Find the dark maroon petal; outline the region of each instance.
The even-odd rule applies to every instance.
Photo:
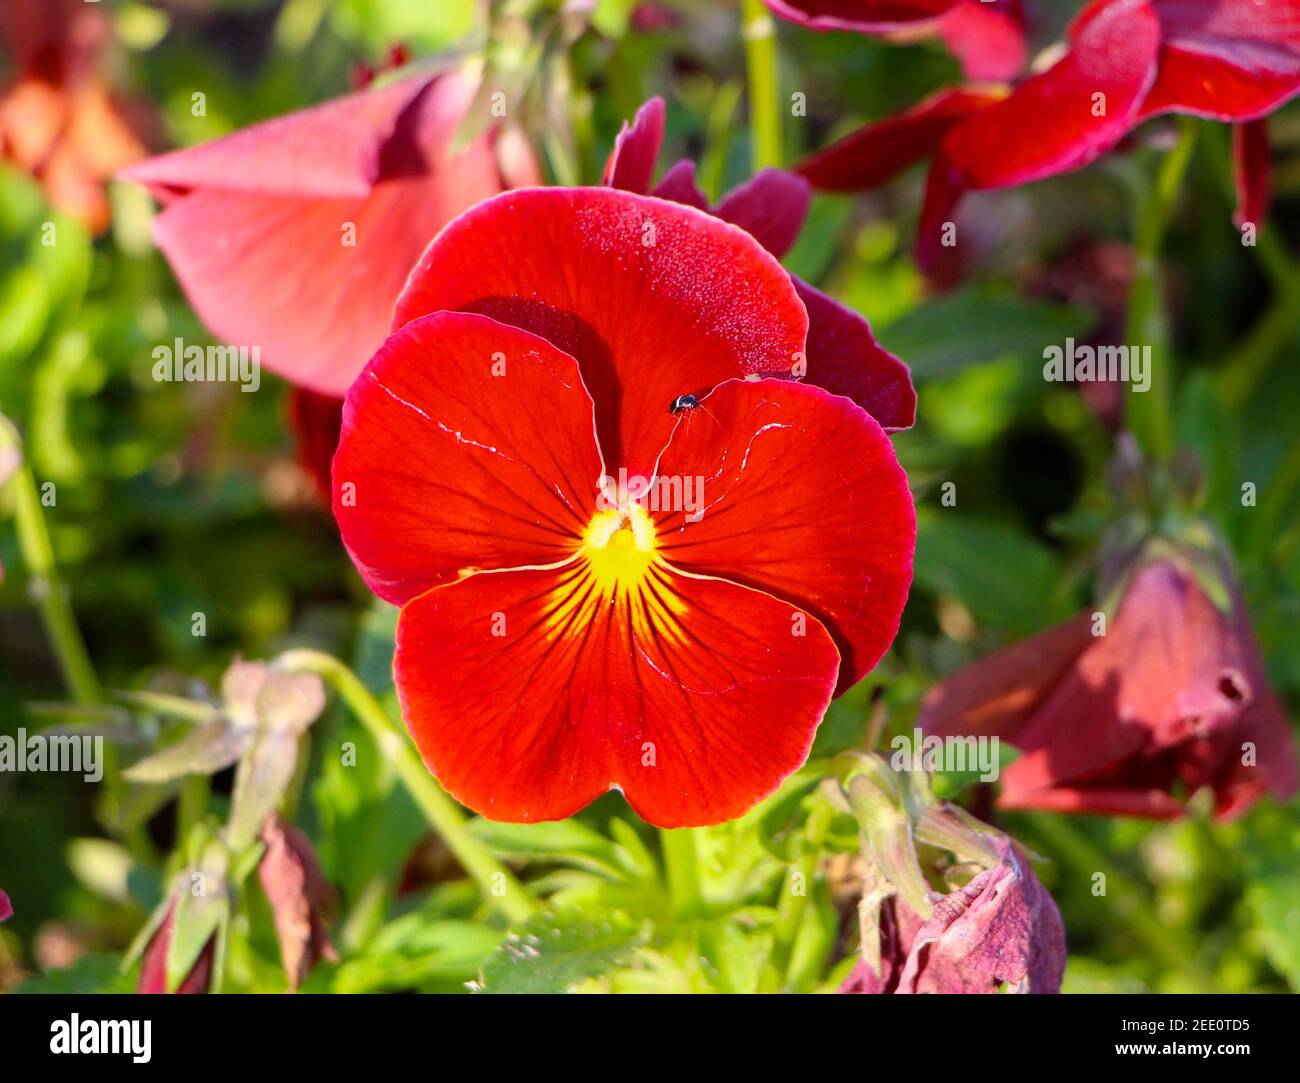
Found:
[[[625,122],[604,169],[603,184],[643,195],[649,191],[665,128],[665,104],[662,98],[654,97],[641,106],[630,126]]]
[[[782,258],[795,243],[806,219],[811,198],[811,187],[803,177],[778,169],[764,168],[748,181],[729,192],[712,213],[745,230],[778,259]]]
[[[150,940],[143,953],[137,988],[137,993],[156,994],[167,994],[166,961],[172,937],[172,931],[175,920],[175,904],[173,903],[162,923]],[[211,986],[215,959],[216,939],[215,934],[204,947],[193,967],[175,991],[179,994],[200,994],[208,992]]]
[[[670,168],[652,193],[657,197],[684,204],[706,212],[710,212],[710,206],[707,198],[697,185],[695,179],[696,166],[694,162],[688,159],[683,159]]]
[[[932,24],[947,14],[964,0],[764,0],[776,15],[814,30],[848,30],[873,34],[910,30]]]
[[[868,323],[864,318],[815,288],[795,278],[796,289],[808,312],[809,328],[806,350],[807,370],[804,380],[834,394],[846,396],[863,408],[889,433],[910,428],[915,421],[916,395],[908,367],[876,342]]]
[[[1234,219],[1239,227],[1247,223],[1260,224],[1266,216],[1270,195],[1270,155],[1266,121],[1261,119],[1233,126],[1234,178],[1238,201]]]
[[[10,899],[8,895],[4,890],[0,890],[0,922],[3,922],[13,915],[14,910]]]

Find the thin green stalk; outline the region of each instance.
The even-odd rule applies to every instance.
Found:
[[[281,656],[278,663],[285,669],[317,673],[333,688],[388,755],[403,784],[430,823],[489,901],[512,923],[521,923],[540,909],[526,888],[468,829],[468,819],[428,771],[406,737],[359,678],[340,660],[316,650],[293,650]]]
[[[79,631],[69,599],[69,591],[59,573],[33,473],[25,461],[18,467],[9,483],[14,499],[16,529],[20,552],[30,577],[33,598],[39,610],[70,696],[80,702],[96,702],[102,699],[101,686]],[[17,433],[6,420],[0,423],[0,446],[21,447]]]
[[[1109,858],[1065,815],[1046,813],[1024,813],[1034,832],[1048,842],[1077,871],[1091,875],[1100,872],[1106,877],[1107,897],[1113,899],[1116,912],[1132,933],[1169,967],[1184,975],[1200,992],[1212,989],[1211,977],[1195,956],[1194,947],[1178,937],[1152,913],[1152,902],[1146,890],[1134,879],[1115,867]]]
[[[749,89],[752,167],[754,171],[767,167],[780,167],[783,159],[782,144],[781,108],[779,98],[779,72],[774,20],[762,0],[742,0],[742,31]]]
[[[1149,389],[1145,392],[1129,391],[1127,406],[1128,425],[1151,459],[1167,461],[1174,450],[1172,354],[1162,300],[1161,247],[1168,222],[1195,145],[1196,129],[1194,121],[1183,119],[1177,146],[1163,157],[1152,188],[1139,192],[1136,211],[1135,268],[1127,313],[1126,342],[1131,346],[1150,346],[1152,358]]]
[[[699,915],[702,902],[698,849],[695,829],[660,829],[660,837],[666,878],[669,889],[669,896],[674,913],[679,917],[693,917]]]

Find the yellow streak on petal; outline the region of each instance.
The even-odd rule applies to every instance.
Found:
[[[636,639],[646,643],[656,636],[661,640],[680,645],[686,638],[680,619],[688,608],[672,588],[664,559],[658,554],[653,520],[643,508],[634,504],[627,507],[600,511],[595,515],[582,535],[578,561],[548,601],[545,623],[548,629],[559,635],[581,634],[590,624],[615,607],[622,609]]]

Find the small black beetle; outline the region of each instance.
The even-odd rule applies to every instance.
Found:
[[[689,394],[684,394],[679,396],[669,405],[669,413],[676,415],[684,411],[696,408],[699,404],[698,399],[695,395]]]

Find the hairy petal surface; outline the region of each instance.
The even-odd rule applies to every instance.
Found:
[[[382,598],[400,605],[431,587],[478,569],[553,563],[571,557],[593,513],[602,467],[592,427],[592,405],[573,358],[533,334],[477,314],[442,312],[408,323],[386,341],[352,388],[344,405],[342,434],[333,464],[333,509],[345,545],[368,586]]]
[[[677,568],[730,579],[768,592],[814,614],[833,634],[842,656],[839,690],[857,681],[875,665],[895,637],[910,584],[916,529],[914,508],[906,478],[882,429],[854,403],[817,388],[785,381],[761,380],[725,383],[682,418],[657,467],[659,478],[700,479],[701,508],[659,511],[656,522],[660,553]]]

